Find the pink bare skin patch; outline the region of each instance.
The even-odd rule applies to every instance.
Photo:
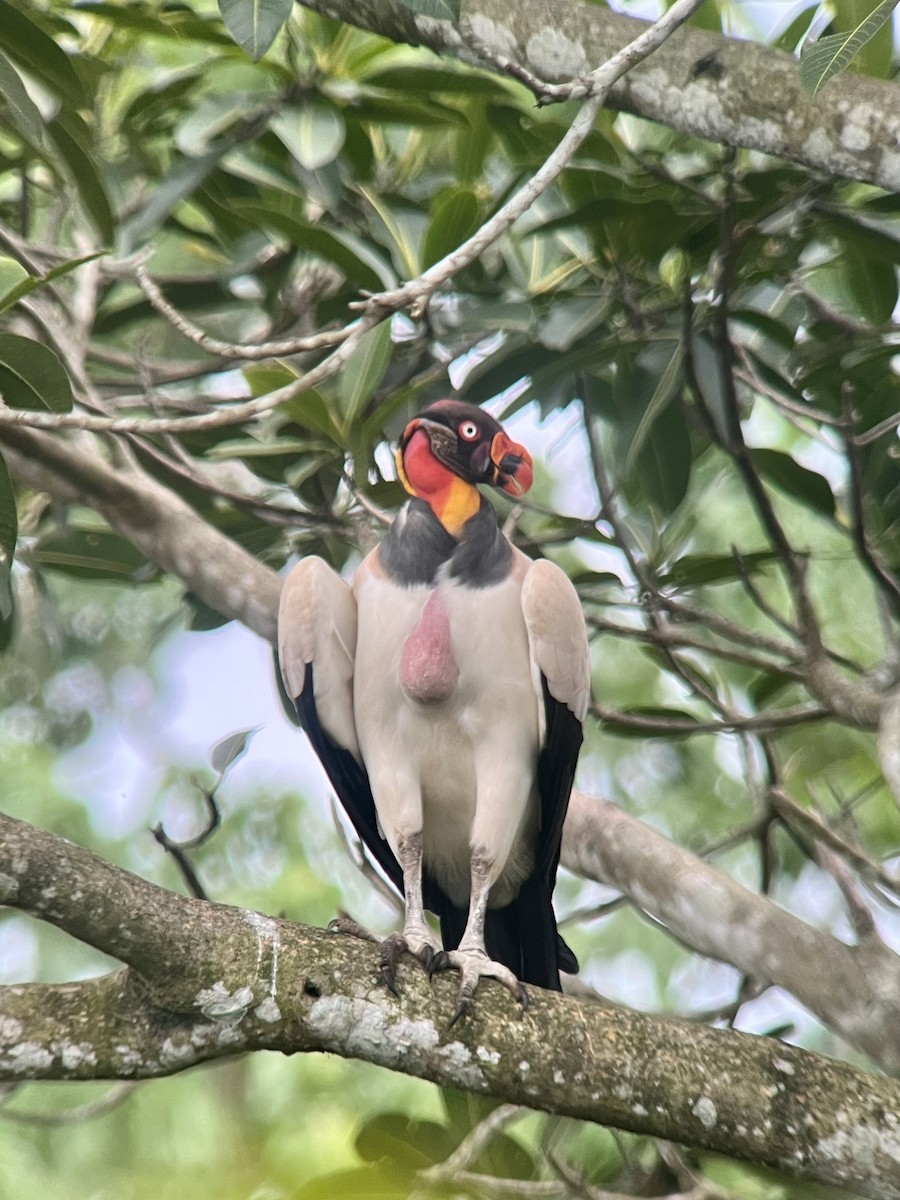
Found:
[[[453,651],[448,614],[439,593],[435,590],[428,600],[418,623],[404,644],[400,664],[400,681],[402,689],[409,699],[425,705],[441,703],[449,698],[456,686],[459,674]]]

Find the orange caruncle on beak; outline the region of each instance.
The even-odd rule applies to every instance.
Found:
[[[494,485],[513,497],[520,497],[529,490],[533,482],[533,461],[528,449],[513,441],[502,431],[496,434],[492,442],[490,457],[495,469]]]

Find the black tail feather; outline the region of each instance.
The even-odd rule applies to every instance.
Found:
[[[534,874],[522,887],[517,897],[508,906],[487,910],[485,924],[485,947],[490,957],[510,968],[521,982],[560,992],[560,969],[572,974],[578,970],[577,959],[558,933],[550,893],[545,883]],[[446,949],[456,949],[462,937],[467,917],[467,911],[455,906],[436,887],[429,898],[429,906],[439,915],[443,944]]]

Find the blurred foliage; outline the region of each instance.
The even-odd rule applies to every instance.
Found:
[[[795,802],[818,808],[875,862],[900,855],[900,817],[881,779],[872,735],[831,718],[779,725],[786,711],[811,703],[788,577],[735,454],[737,435],[804,572],[826,646],[855,678],[889,670],[899,607],[860,552],[859,535],[887,574],[900,575],[900,468],[896,426],[900,199],[605,112],[571,165],[521,222],[435,296],[419,320],[399,315],[370,332],[342,373],[244,425],[126,439],[125,450],[214,524],[277,569],[296,553],[319,553],[343,569],[374,530],[357,498],[391,509],[402,499],[385,448],[410,414],[449,390],[507,416],[543,461],[515,535],[528,553],[553,555],[576,579],[595,635],[595,693],[605,718],[589,729],[580,780],[805,917],[844,936],[846,923],[837,887],[811,863],[802,838],[766,824],[766,753]],[[252,344],[341,326],[354,300],[419,273],[466,238],[546,159],[576,111],[571,104],[539,109],[522,85],[348,28],[288,4],[200,3],[0,0],[0,384],[8,405],[173,416],[271,392],[298,379],[320,351],[257,360],[208,352],[180,334],[140,289],[127,256],[145,251],[148,271],[177,310],[217,339]],[[19,479],[16,497],[0,463],[0,805],[174,888],[183,883],[145,830],[161,818],[175,837],[195,831],[214,772],[175,753],[159,732],[169,692],[159,644],[187,655],[222,619],[165,577],[88,507],[57,505]],[[47,1128],[0,1121],[0,1196],[84,1198],[408,1196],[417,1169],[443,1160],[488,1109],[356,1062],[260,1056],[141,1086],[122,1106],[84,1126]],[[314,799],[245,780],[223,792],[223,827],[194,857],[213,897],[324,925],[346,897],[363,918],[371,888],[351,874]],[[557,903],[587,979],[613,998],[649,1009],[703,1012],[730,1004],[741,985],[733,970],[700,960],[599,888],[563,877]],[[472,1169],[527,1180],[546,1150],[600,1187],[674,1189],[676,1180],[651,1145],[597,1128],[533,1118],[496,1139]],[[97,955],[13,913],[0,926],[2,980],[72,978],[107,968]],[[838,1055],[848,1051],[782,995],[745,1003],[738,1023],[759,1032],[792,1021],[796,1039]],[[846,34],[874,7],[836,0],[832,26],[812,4],[771,35],[792,51],[808,32]],[[702,1160],[711,1178],[747,1198],[801,1197],[807,1191],[730,1164]],[[90,1102],[102,1088],[60,1084],[12,1096],[10,1114]],[[683,730],[731,714],[772,717],[767,738]],[[117,799],[113,772],[125,743],[145,762],[144,785]],[[108,803],[68,782],[74,752],[93,754]],[[886,25],[854,66],[886,77],[891,69]],[[748,18],[724,0],[698,14],[706,28]],[[672,647],[653,637],[659,613],[683,640]],[[747,632],[743,640],[715,634],[712,618]]]

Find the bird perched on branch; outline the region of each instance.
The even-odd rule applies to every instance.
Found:
[[[381,942],[382,977],[393,991],[398,956],[408,950],[432,972],[453,967],[462,975],[454,1021],[469,1008],[482,975],[499,978],[525,1007],[525,983],[560,990],[559,970],[577,971],[575,958],[557,932],[552,903],[562,832],[589,696],[589,658],[584,619],[575,590],[566,575],[547,559],[533,561],[509,543],[478,484],[489,485],[517,498],[532,486],[532,459],[488,413],[467,403],[441,399],[407,424],[395,453],[400,479],[411,496],[380,545],[362,561],[350,587],[319,557],[303,558],[286,577],[279,611],[279,655],[285,686],[335,790],[363,842],[405,899],[404,929]],[[426,908],[439,917],[443,948],[425,919]]]

